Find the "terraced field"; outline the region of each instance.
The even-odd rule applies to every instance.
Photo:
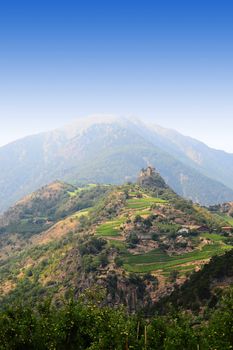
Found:
[[[121,219],[110,221],[100,225],[96,230],[96,235],[99,236],[108,236],[110,237],[115,236],[119,236],[120,234],[120,226],[125,220],[125,218],[121,218]]]
[[[163,252],[157,249],[145,254],[139,255],[134,255],[128,254],[124,259],[124,266],[127,271],[132,272],[145,273],[160,270],[164,273],[172,270],[176,270],[185,271],[187,268],[187,264],[192,264],[194,269],[196,263],[202,260],[206,260],[210,258],[214,255],[219,255],[225,252],[224,251],[232,249],[233,247],[225,244],[221,241],[217,242],[216,240],[212,244],[206,245],[201,249],[197,249],[192,252],[180,255],[169,256]]]
[[[158,203],[162,204],[163,203],[167,203],[166,201],[159,198],[147,197],[143,198],[138,198],[128,199],[127,202],[126,207],[130,209],[144,209],[149,208],[154,204]]]
[[[210,240],[216,242],[222,242],[220,241],[224,242],[225,238],[226,237],[221,236],[223,235],[212,233],[202,233],[201,236],[202,237]]]
[[[174,270],[178,271],[180,275],[184,274],[195,269],[196,266],[206,261],[215,255],[220,255],[225,251],[233,248],[232,246],[225,244],[225,237],[216,233],[212,234],[208,233],[203,233],[195,239],[196,244],[200,244],[198,248],[191,252],[183,254],[170,256],[161,250],[157,249],[151,251],[147,253],[139,254],[135,255],[128,252],[124,238],[121,234],[120,225],[126,221],[127,216],[133,215],[139,215],[143,216],[152,214],[151,206],[155,204],[162,204],[166,205],[167,201],[157,198],[149,197],[145,195],[141,198],[131,198],[126,201],[126,206],[122,212],[121,217],[104,223],[97,227],[96,234],[99,236],[105,237],[108,241],[109,246],[114,246],[120,249],[124,265],[125,270],[129,272],[139,273],[156,272],[156,271],[165,276],[167,276]],[[209,242],[201,243],[200,238],[208,239]]]
[[[165,203],[167,202],[163,200],[158,198],[148,197],[144,197],[146,198],[136,198],[128,199],[126,202],[126,208],[123,212],[123,216],[124,215],[132,213],[135,215],[150,215],[151,213],[150,207],[154,204],[157,203]],[[96,231],[96,235],[99,236],[109,237],[120,236],[120,225],[126,221],[126,217],[122,217],[111,221],[106,222],[97,227]]]

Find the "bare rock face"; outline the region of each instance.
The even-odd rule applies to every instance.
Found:
[[[155,171],[157,170],[151,166],[149,166],[145,169],[142,169],[138,177],[137,181],[140,186],[144,187],[153,188],[164,189],[168,188],[168,187],[163,179],[160,175],[159,172]]]

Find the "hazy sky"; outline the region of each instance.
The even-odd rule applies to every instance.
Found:
[[[233,19],[233,0],[219,0],[140,0],[74,0],[45,0],[8,0],[0,2],[0,145],[25,135],[61,126],[78,117],[96,113],[110,113],[124,115],[132,115],[153,120],[157,123],[177,130],[200,139],[212,146],[233,152]]]

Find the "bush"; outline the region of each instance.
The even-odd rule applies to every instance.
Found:
[[[167,350],[191,350],[202,349],[209,350],[213,349],[220,350],[232,349],[233,335],[232,331],[233,325],[233,290],[231,289],[223,298],[217,310],[210,312],[208,320],[199,318],[195,319],[191,314],[177,313],[173,312],[166,316],[154,316],[150,319],[141,315],[130,315],[121,307],[115,308],[104,306],[100,306],[103,302],[105,296],[101,290],[87,290],[85,294],[76,301],[72,299],[58,301],[56,305],[49,300],[41,304],[34,305],[26,304],[20,300],[0,311],[0,349],[9,350],[47,350],[51,349],[108,350],[112,349],[119,350],[131,349],[138,350],[152,350],[156,349]],[[110,294],[114,296],[117,284],[117,276],[113,274],[108,276],[108,283]],[[138,295],[143,283],[142,278],[130,274],[129,278],[134,284]]]
[[[123,265],[123,260],[121,258],[117,257],[116,256],[114,263],[115,261],[115,265],[118,267],[124,266]]]
[[[139,243],[139,239],[136,233],[129,233],[131,234],[127,237],[126,242],[135,246],[136,245]]]

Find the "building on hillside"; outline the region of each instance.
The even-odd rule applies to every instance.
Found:
[[[140,173],[139,176],[142,177],[147,177],[145,176],[149,177],[155,174],[156,172],[155,168],[151,166],[149,166],[145,169],[143,168]]]
[[[153,167],[152,166],[148,166],[146,169],[142,169],[137,179],[137,183],[141,186],[149,188],[151,188],[154,190],[157,188],[159,193],[159,190],[160,189],[167,189],[168,187],[164,180],[160,175],[158,171]],[[158,195],[156,196],[159,196],[159,194],[158,192]]]
[[[188,234],[190,232],[188,228],[182,227],[184,228],[179,229],[177,233],[182,234],[180,235],[184,234]]]

